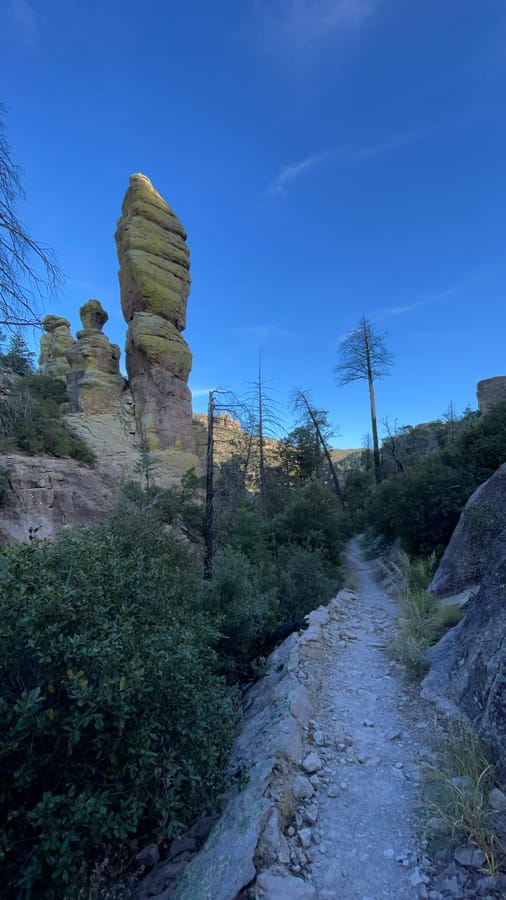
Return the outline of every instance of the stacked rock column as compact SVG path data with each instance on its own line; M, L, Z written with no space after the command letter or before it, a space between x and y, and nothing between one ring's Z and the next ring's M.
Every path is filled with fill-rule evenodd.
M177 217L143 174L132 175L125 197L116 234L122 311L128 324L126 347L126 366L134 402L138 433L149 450L179 449L194 452L191 394L187 384L192 362L191 352L181 333L186 324L186 307L190 289L189 256L185 230Z

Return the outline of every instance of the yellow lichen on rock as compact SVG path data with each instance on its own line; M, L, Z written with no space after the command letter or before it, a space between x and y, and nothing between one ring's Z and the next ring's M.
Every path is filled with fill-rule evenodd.
M149 449L195 451L192 424L191 395L187 385L192 362L191 352L180 333L186 325L186 307L190 289L189 256L184 227L145 175L135 174L130 179L116 233L116 238L120 268L119 275L122 311L128 324L126 362L134 403L138 432Z

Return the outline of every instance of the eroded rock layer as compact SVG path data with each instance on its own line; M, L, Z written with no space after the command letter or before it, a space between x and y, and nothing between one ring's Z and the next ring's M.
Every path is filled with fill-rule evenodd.
M189 257L185 229L145 175L137 174L132 176L125 196L116 234L116 238L120 267L119 274L122 310L128 325L126 348L126 365L134 401L139 435L150 450L177 449L193 451L191 396L187 383L192 361L190 349L180 334L186 323L186 309L190 286Z

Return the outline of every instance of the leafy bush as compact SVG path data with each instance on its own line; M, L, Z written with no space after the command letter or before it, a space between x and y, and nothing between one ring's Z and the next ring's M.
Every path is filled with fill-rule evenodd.
M297 545L282 547L278 556L278 575L279 619L283 622L298 620L320 604L328 602L335 594L339 585L337 570L325 562L321 552L317 549L312 550Z
M399 537L405 550L414 555L428 555L435 549L439 556L447 544L470 494L506 460L506 401L497 402L485 415L469 413L457 423L455 438L442 449L431 454L382 484L372 493L365 515L367 524L391 541ZM493 530L493 523L482 522L485 529ZM480 526L478 522L476 533L480 540ZM481 537L486 541L486 532Z
M415 555L427 555L435 550L440 554L448 542L470 492L469 482L465 474L446 463L437 453L410 467L407 471L379 485L372 496L367 512L367 521L375 530L390 541L400 538L403 548L409 553Z
M255 645L265 631L275 625L276 603L274 592L263 590L260 581L260 571L240 551L225 547L216 554L213 564L213 576L207 587L206 608L218 617L223 637L219 645L219 649L228 665L244 666L248 661Z
M215 800L222 784L222 774L231 735L231 707L226 688L214 672L217 661L214 647L220 634L200 606L201 586L187 551L175 537L164 532L150 515L129 510L128 517L122 511L97 530L84 529L64 534L55 544L37 541L0 549L0 587L2 628L0 635L0 801L2 883L10 886L5 896L66 897L68 886L86 878L90 867L112 848L124 854L133 841L174 835Z
M278 546L296 544L310 550L318 550L327 562L337 565L348 533L348 523L336 495L332 489L318 481L311 481L292 492L283 510L275 516L272 522L272 531Z
M93 453L85 443L72 432L63 419L61 406L68 398L63 382L46 376L30 374L20 378L7 398L0 403L0 433L7 437L13 437L18 449L32 455L44 453L59 457L70 457L90 465L94 463L95 458Z

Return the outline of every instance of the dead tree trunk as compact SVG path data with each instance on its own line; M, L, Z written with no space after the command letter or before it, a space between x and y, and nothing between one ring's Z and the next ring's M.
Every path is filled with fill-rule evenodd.
M214 505L214 411L215 407L214 400L214 393L212 390L209 394L207 429L206 477L206 493L204 526L203 530L204 536L205 551L204 558L204 579L209 580L212 576L213 554Z

